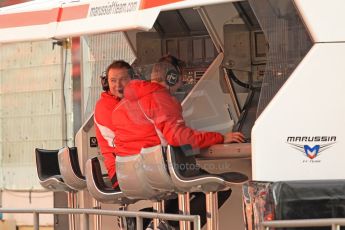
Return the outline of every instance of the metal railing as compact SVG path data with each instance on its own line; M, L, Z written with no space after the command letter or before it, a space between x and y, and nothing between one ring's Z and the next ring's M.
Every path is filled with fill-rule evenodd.
M265 230L269 230L271 228L289 228L298 227L296 228L305 227L331 227L332 230L340 230L340 226L345 226L345 218L326 218L324 219L310 219L290 220L284 220L266 221L262 222L262 226L265 227Z
M83 230L89 230L89 215L104 215L122 217L136 217L137 230L143 230L143 218L147 218L152 219L156 218L158 219L176 221L189 221L193 223L193 230L201 230L200 221L200 217L197 215L187 215L175 214L155 213L149 212L117 211L107 210L85 209L73 209L63 208L41 209L16 209L0 208L0 213L33 213L33 224L34 230L39 230L39 214L78 214L82 215L83 226Z

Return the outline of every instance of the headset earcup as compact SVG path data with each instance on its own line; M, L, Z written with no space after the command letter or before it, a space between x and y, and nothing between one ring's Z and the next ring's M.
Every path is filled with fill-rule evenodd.
M102 89L105 91L109 91L109 85L107 76L105 76L101 78Z
M179 74L175 69L171 69L167 71L165 81L167 85L171 87L175 85L179 82Z

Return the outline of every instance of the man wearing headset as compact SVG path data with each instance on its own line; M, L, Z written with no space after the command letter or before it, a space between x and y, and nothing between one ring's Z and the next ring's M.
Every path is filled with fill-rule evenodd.
M168 62L164 57L160 62L154 65L151 75L151 82L147 81L135 80L131 81L126 85L124 93L124 99L116 107L112 114L112 120L116 135L115 142L117 149L117 154L122 156L139 154L142 148L150 147L166 143L175 146L179 146L188 144L195 148L205 148L215 144L237 142L244 142L244 137L242 133L238 132L230 132L223 135L216 132L205 132L192 129L186 126L182 116L182 108L180 104L171 94L175 92L182 84L182 79L178 75L178 69ZM169 58L174 57L170 55Z
M117 149L114 143L115 129L112 123L112 114L113 110L118 104L123 97L124 93L124 87L135 77L133 68L126 62L122 60L114 60L107 68L104 75L100 77L103 90L99 99L96 104L94 114L94 119L96 130L96 137L102 154L104 158L105 165L108 172L108 176L112 183L113 188L118 188L118 182L116 176L115 162ZM126 229L129 230L136 229L135 218L130 218L126 217ZM151 220L144 218L143 226L147 226ZM152 208L145 208L141 211L152 211Z
M153 66L151 76L151 82L133 80L126 85L124 93L124 98L115 108L112 115L116 136L114 141L117 147L117 155L124 156L139 154L141 149L158 145L166 146L167 144L175 146L191 145L195 149L208 147L215 144L235 142L244 142L244 137L242 133L238 132L230 132L223 135L216 132L206 132L194 130L186 126L182 116L182 107L175 97L171 95L181 86L182 80L180 76L181 72L181 61L173 56L169 55L160 59L158 63ZM191 214L196 214L201 216L201 224L206 224L206 214L204 209L205 199L202 195L197 195L196 199L192 200L191 207ZM231 191L219 192L219 208L230 195ZM170 206L165 208L167 212L179 209Z
M133 70L131 66L126 62L122 60L116 60L111 63L107 68L104 76L101 76L101 82L104 92L102 92L100 98L97 102L95 108L94 115L94 119L96 130L96 137L102 154L104 158L104 162L110 179L114 188L118 187L118 183L116 178L115 163L115 155L116 149L113 142L115 136L113 127L112 122L112 111L120 101L123 96L123 91L126 84L130 81L133 76Z

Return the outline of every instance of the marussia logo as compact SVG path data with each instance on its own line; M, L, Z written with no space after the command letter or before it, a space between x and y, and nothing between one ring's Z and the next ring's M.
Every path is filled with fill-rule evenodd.
M332 147L336 142L336 137L334 136L317 136L313 137L307 136L300 137L302 136L299 136L295 137L288 137L287 139L287 143L293 148L299 151L304 155L307 157L312 160L319 156L320 153ZM321 142L327 142L329 143L322 144L318 144ZM299 142L304 142L302 143L297 143Z
M288 143L290 146L301 152L307 156L308 158L312 159L316 158L319 154L320 153L333 146L336 143L331 143L320 145L315 145L311 147L312 146L306 145L301 145L292 143Z

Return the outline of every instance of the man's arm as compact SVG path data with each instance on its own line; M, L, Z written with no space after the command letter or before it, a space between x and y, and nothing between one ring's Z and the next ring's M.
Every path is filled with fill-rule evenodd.
M186 126L182 116L182 109L178 101L167 92L160 92L154 93L152 103L150 107L149 115L154 122L155 127L160 130L164 137L170 145L179 146L189 144L194 148L203 148L208 147L215 144L223 143L224 139L222 134L215 132L206 132L198 131Z

